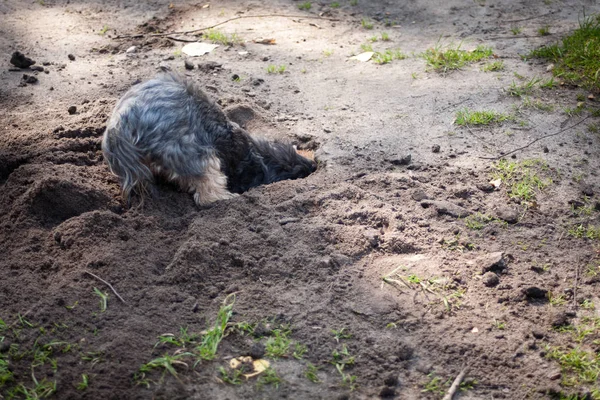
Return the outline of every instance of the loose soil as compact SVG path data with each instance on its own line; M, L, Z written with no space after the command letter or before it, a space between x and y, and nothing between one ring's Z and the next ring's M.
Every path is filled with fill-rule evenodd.
M519 57L576 29L579 16L600 11L596 3L572 1L357 1L340 0L338 8L314 1L309 11L298 10L299 1L37 1L6 0L0 6L0 317L10 327L0 330L0 350L15 378L0 387L0 399L21 383L30 390L36 381L57 382L53 398L123 399L356 398L440 399L463 367L471 368L458 399L557 399L560 393L586 393L590 386L564 386L568 373L546 355L553 347L578 345L564 327L577 326L584 317L598 317L600 272L596 241L570 235L568 230L580 224L598 224L598 161L600 137L586 128L595 118L508 156L508 161L543 159L548 165L542 173L553 182L527 203L509 199L507 185L490 186L497 161L489 159L577 123L588 114L570 115L564 112L582 100L591 108L595 103L582 88L558 86L548 90L536 89L532 97L554 106L554 112L522 107L516 121L479 128L455 127L455 112L464 108L511 113L521 99L508 96L505 89L520 77L549 79L548 65ZM255 134L294 141L302 149L314 150L320 169L308 178L255 188L236 199L197 209L190 195L163 183L149 202L127 208L101 154L100 143L106 121L118 97L133 85L154 75L167 66L203 86L235 120ZM229 329L214 360L176 364L177 377L154 369L141 381L136 373L142 365L177 348L156 344L160 334L178 334L181 327L199 335L212 325L226 295L236 293L231 323L259 323L253 336ZM255 377L236 385L224 383L218 367L227 367L231 358L250 354L256 341L264 344L275 328L290 325L292 340L308 347L301 360L289 356L269 360L282 381L279 385L258 385ZM482 73L480 62L445 75L429 70L420 54L434 46L459 45L470 51L480 44L493 47L495 60L504 60L504 71ZM207 27L234 17L243 17L217 27L223 32L236 34L246 43L219 47L203 57L189 58L179 50L190 35L153 36L154 32L177 32ZM376 50L400 49L410 57L383 65L349 60L367 42ZM36 61L45 71L15 70L8 61L17 50ZM32 367L32 349L60 340L49 356L57 360ZM332 352L345 348L356 362L343 368L347 383L333 364ZM465 216L475 212L493 217L479 229L470 229ZM307 363L318 366L319 384L305 378ZM112 284L125 303L86 270ZM109 295L105 312L94 287ZM285 66L285 73L267 73L268 65ZM84 374L89 376L89 387L76 389ZM391 41L368 41L386 31ZM352 336L336 340L332 331L342 330ZM537 29L549 25L550 35L540 36ZM370 31L361 25L362 19L375 25ZM185 70L184 61L191 60L195 69ZM261 44L260 39L274 39L276 44Z

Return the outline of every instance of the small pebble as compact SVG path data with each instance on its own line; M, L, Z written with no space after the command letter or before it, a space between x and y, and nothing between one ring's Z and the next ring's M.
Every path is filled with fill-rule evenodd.
M194 63L189 60L185 60L184 62L184 66L186 70L193 70L194 68Z
M42 72L44 71L44 68L41 66L37 65L34 65L29 68L33 71L37 71Z
M38 81L37 77L31 75L25 74L24 73L22 78L23 82L31 84L35 83L39 82Z
M68 113L71 115L75 114L77 111L77 110L76 106L70 106L68 109Z
M250 353L249 355L254 359L260 359L264 357L265 353L265 347L263 344L259 343L255 343L251 348Z
M12 55L10 61L10 63L19 68L24 69L29 67L34 64L35 64L35 61L27 57L23 54L18 51L15 51Z
M483 275L482 279L482 283L483 282L485 286L490 287L496 286L499 282L499 279L497 275L493 272L487 272Z
M440 145L436 144L432 146L432 152L435 153L439 153L441 148L440 149Z
M72 54L68 54L68 56L69 60L74 61L75 61L76 57Z

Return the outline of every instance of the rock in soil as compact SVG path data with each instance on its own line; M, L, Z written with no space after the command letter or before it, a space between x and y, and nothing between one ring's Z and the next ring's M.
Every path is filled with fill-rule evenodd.
M551 314L550 320L551 326L555 328L567 325L569 324L569 319L567 313L563 311L557 311L557 312L552 315Z
M29 58L23 54L18 51L15 51L12 55L10 61L11 64L19 68L24 69L29 67L34 64L35 64L35 61Z
M194 69L194 65L192 61L189 60L185 60L184 62L184 66L186 70L192 70Z
M36 65L32 65L30 69L33 71L37 71L42 72L44 71L44 68L42 66Z
M439 214L445 214L451 216L455 218L463 218L468 216L472 214L472 212L464 208L449 202L445 201L425 200L421 202L421 207L427 208L430 206L434 206Z
M34 75L23 74L22 81L29 84L37 83L38 81L37 77L33 76Z
M379 395L382 398L392 398L396 396L396 392L394 388L392 387L386 386L382 388Z
M424 190L420 189L416 189L411 195L411 198L416 201L421 201L429 199L429 197Z
M543 299L547 300L548 290L540 288L533 286L522 289L523 294L525 295L527 299Z
M398 378L396 374L391 374L387 376L384 381L384 384L389 387L395 387L398 383Z
M68 113L71 115L75 114L77 111L77 110L76 106L70 106L68 109Z
M495 186L493 184L489 183L479 183L475 186L480 190L487 193L493 192L495 190Z
M500 206L496 211L496 217L499 219L506 221L508 223L514 223L518 222L519 215L517 210L513 208L506 206Z
M432 152L435 153L439 153L441 148L440 145L436 144L432 146Z
M259 343L255 343L252 347L249 354L253 359L261 359L264 357L265 353L265 347L263 344Z
M68 54L68 56L69 60L74 61L75 61L76 57L72 54Z
M409 165L411 161L412 156L409 154L404 156L403 156L386 160L387 161L391 163L393 165L401 166L404 165Z
M534 338L539 339L543 339L545 337L545 333L542 331L535 329L531 331Z
M504 252L493 252L480 257L475 260L476 264L481 266L481 272L485 274L486 273L491 271L496 273L501 272L506 268L507 264Z
M589 184L583 184L581 190L582 194L589 197L593 196L594 192L594 190L593 185Z
M482 280L483 284L488 287L492 287L498 285L499 283L499 277L493 272L488 272L483 275Z

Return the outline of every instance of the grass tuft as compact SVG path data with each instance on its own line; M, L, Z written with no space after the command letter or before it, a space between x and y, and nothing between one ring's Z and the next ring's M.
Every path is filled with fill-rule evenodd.
M496 171L493 176L494 179L499 179L508 186L508 194L510 198L518 200L522 202L531 202L535 200L537 193L545 188L553 182L550 178L544 178L540 176L540 172L546 172L550 169L545 161L538 159L533 159L516 162L501 159L494 167Z
M243 40L236 34L227 34L218 30L211 29L204 32L203 37L207 40L211 41L212 43L225 45L230 46L243 43Z
M466 108L458 111L456 115L455 124L461 126L474 125L487 125L499 123L509 120L514 119L510 115L491 110L475 111L470 110Z
M444 51L439 43L434 47L429 49L422 55L425 59L428 65L434 70L438 72L447 72L453 70L459 69L470 63L476 62L488 58L493 55L493 50L489 47L481 45L472 51L462 50L460 44L455 48L449 48Z
M559 77L566 82L573 85L581 84L587 88L597 91L600 87L600 15L584 17L580 22L579 28L569 35L562 39L562 41L554 44L542 47L533 51L528 55L531 57L542 58L554 63L554 67L552 71L554 76Z

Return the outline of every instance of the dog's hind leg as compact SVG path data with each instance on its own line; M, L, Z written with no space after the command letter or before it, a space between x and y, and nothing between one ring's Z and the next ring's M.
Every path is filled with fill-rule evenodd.
M211 156L207 164L204 175L200 177L190 179L189 182L190 191L195 189L194 198L195 203L200 206L209 204L216 201L230 199L238 196L238 194L232 193L227 189L227 176L221 171L219 158L215 156Z

